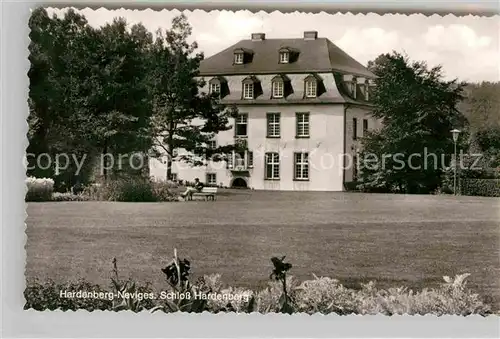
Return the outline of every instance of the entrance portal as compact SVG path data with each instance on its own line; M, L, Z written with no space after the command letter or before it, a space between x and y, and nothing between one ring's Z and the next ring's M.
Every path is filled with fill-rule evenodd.
M248 188L246 180L242 178L235 178L232 182L231 187L234 188Z

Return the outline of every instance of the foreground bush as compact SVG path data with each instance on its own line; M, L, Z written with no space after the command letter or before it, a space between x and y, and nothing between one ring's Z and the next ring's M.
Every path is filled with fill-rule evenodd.
M111 310L112 301L105 298L67 298L63 296L65 292L75 291L90 292L107 292L99 286L95 285L83 280L75 282L63 284L58 284L50 280L42 284L36 280L26 282L27 286L24 292L26 303L23 309L34 309L38 311L60 309L65 311L82 309L90 311L97 310Z
M85 195L81 194L64 193L54 192L52 196L52 201L88 201L89 197Z
M42 178L28 177L25 181L27 188L27 192L25 197L25 201L51 201L52 195L54 188L54 180L49 178Z
M82 194L88 200L109 201L132 202L152 202L173 201L177 201L177 196L173 193L176 186L173 183L164 181L155 181L141 177L131 177L127 178L123 178L111 181L107 183L95 183L85 188Z
M185 259L179 259L175 253L174 258L162 271L166 277L166 289L154 292L148 285L141 286L129 280L124 281L119 278L116 260L113 261L113 272L111 287L107 289L82 281L70 284L40 283L36 281L29 282L24 294L26 299L25 309L32 308L36 310L53 309L73 310L80 309L92 310L96 309L117 311L126 310L137 312L148 310L152 312L162 311L167 313L180 311L198 313L206 311L214 313L225 312L252 313L290 313L325 314L334 313L342 315L354 314L415 315L467 315L476 314L485 316L492 313L490 305L486 304L480 297L466 288L466 279L470 274L457 275L454 279L445 276L442 284L436 288L414 291L404 287L378 289L375 282L361 285L361 289L351 289L344 286L337 280L326 277L318 277L300 283L287 274L292 265L284 262L284 258L272 258L274 268L270 276L272 280L265 289L257 290L226 286L222 283L220 274L206 275L192 283L190 277L191 263ZM68 298L61 295L61 291L78 291L103 294L101 298ZM199 295L217 297L203 298ZM163 299L161 295L170 295Z
M500 197L500 179L465 179L461 181L461 195L476 196Z
M483 302L479 296L466 289L464 279L468 275L462 275L443 283L439 288L415 291L402 287L379 289L374 282L362 285L361 289L357 290L347 288L334 279L323 277L305 281L299 284L291 277L287 280L290 285L290 312L282 313L305 313L309 314L320 313L325 314L334 313L342 315L354 314L367 315L383 314L388 315L423 315L427 314L438 315L457 315L464 316L476 314L485 316L492 313L491 307ZM65 298L60 296L60 291L79 291L113 293L113 288L105 288L82 281L66 284L29 282L24 294L26 300L25 309L45 310L50 309L75 310L79 309L92 310L126 310L139 311L146 310L170 312L180 311L189 312L230 312L247 313L251 312L268 313L280 313L283 305L281 283L271 281L266 288L257 291L238 287L225 286L220 280L220 275L209 275L200 279L190 287L191 295L196 292L241 296L230 301L210 299L206 301L192 298L180 300L145 299L141 300L131 298L127 300L118 297L104 298ZM154 291L148 285L140 286L130 281L120 287L132 295L138 291L158 296L162 292L174 292L174 288L168 288L163 291Z
M110 195L109 200L125 202L153 202L157 200L154 193L152 184L149 180L141 178L128 178L126 179L120 179L115 181L108 184L108 188L110 191Z

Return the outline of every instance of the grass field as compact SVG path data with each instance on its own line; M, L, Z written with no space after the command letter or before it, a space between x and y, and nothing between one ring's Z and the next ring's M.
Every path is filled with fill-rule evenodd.
M500 308L500 199L488 198L437 196L413 196L347 193L265 192L256 191L223 191L216 202L142 203L88 202L30 203L27 209L27 259L26 276L43 280L49 278L61 282L83 278L99 284L109 284L112 257L116 257L122 276L164 287L164 277L160 270L171 258L174 248L178 249L180 257L191 259L193 275L221 273L223 281L233 285L256 287L266 284L271 270L270 257L284 255L294 265L290 273L300 279L309 279L314 274L336 278L349 285L374 279L383 287L406 285L416 288L442 283L442 276L468 272L472 274L468 286L481 294L492 298L495 308Z

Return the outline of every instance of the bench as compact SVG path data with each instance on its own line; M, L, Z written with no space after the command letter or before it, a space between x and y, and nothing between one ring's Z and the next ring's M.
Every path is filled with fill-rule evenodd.
M201 191L199 192L194 192L191 196L191 201L194 196L198 196L205 197L205 200L211 200L216 201L217 187L203 187Z

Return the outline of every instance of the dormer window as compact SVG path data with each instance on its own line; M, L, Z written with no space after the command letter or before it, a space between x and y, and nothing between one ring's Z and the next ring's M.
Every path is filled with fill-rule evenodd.
M291 90L291 83L289 78L285 75L276 75L271 81L272 85L271 92L271 98L283 98L290 94Z
M312 77L308 77L305 81L305 96L308 98L313 98L317 97L317 79L311 76Z
M276 81L272 83L272 94L273 98L283 98L284 94L284 83L281 81Z
M304 97L307 98L315 98L321 95L325 90L322 80L318 75L312 74L311 74L304 79Z
M306 97L311 98L317 97L317 81L312 79L306 81Z
M291 63L296 61L298 57L299 51L296 49L288 47L283 47L279 49L279 60L278 60L280 64L286 64Z
M280 53L280 63L289 63L289 57L290 55L288 51L283 51L281 52Z
M350 84L350 91L353 98L356 99L357 93L357 78L355 77L354 76Z
M254 76L249 76L243 80L242 85L242 99L250 100L255 98L262 93L259 80Z
M235 53L234 56L234 63L237 64L243 64L244 62L244 53L242 52L238 52L240 53Z
M375 85L374 81L372 79L368 79L365 84L366 88L366 100L369 101L373 95L373 92Z
M220 83L217 83L215 82L210 84L210 92L211 94L215 93L219 93L220 95Z
M366 97L366 91L367 93L365 78L363 77L358 77L354 75L350 74L345 74L341 77L343 77L343 86L344 90L351 98L356 99L358 95L358 84L359 86L359 91L361 96Z
M233 63L236 65L245 64L251 62L253 57L253 51L249 49L243 48L238 48L234 50L234 56Z
M209 82L209 93L212 94L217 93L219 96L221 98L228 94L229 90L228 91L227 80L223 77L213 77Z
M254 84L250 82L248 82L243 84L243 98L246 99L254 99Z

